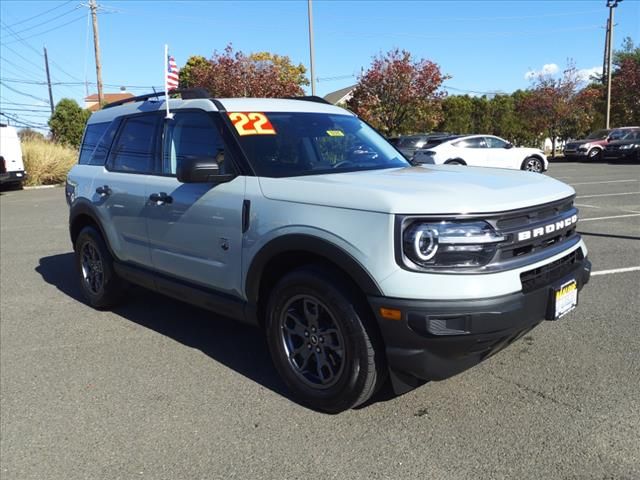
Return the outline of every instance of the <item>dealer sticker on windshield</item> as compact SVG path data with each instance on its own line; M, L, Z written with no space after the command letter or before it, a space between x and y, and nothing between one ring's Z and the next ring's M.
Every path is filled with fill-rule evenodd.
M228 116L240 136L251 135L275 135L276 131L265 114L257 112L228 112Z
M555 290L554 294L555 304L555 313L554 318L558 319L570 312L577 306L578 298L578 290L576 280L572 280L565 283Z

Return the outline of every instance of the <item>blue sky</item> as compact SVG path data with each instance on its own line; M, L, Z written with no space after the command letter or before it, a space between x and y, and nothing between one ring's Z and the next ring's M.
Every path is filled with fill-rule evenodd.
M560 72L571 58L579 69L601 69L604 44L604 27L608 13L604 1L415 1L345 1L313 0L317 93L322 95L354 83L361 68L367 68L373 56L395 47L407 49L416 57L434 60L451 79L446 82L450 94L501 91L508 92L528 86L527 72L543 70ZM138 94L163 83L163 47L166 42L181 67L190 55L210 56L214 50L222 50L228 43L245 52L267 51L290 56L294 62L309 66L307 0L214 2L196 1L104 1L99 22L105 92L115 92L121 84ZM47 114L41 106L48 97L45 85L25 83L44 81L42 46L47 45L53 81L67 84L53 86L54 101L67 96L82 102L85 92L83 81L95 82L95 66L87 10L77 1L4 1L0 5L0 111L38 125L46 122ZM627 35L640 43L640 1L624 0L616 10L615 47Z

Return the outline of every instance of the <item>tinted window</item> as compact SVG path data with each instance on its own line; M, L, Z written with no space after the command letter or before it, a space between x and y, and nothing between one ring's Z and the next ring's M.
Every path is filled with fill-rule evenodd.
M454 143L453 145L460 148L486 148L486 144L483 137L476 137L464 139Z
M222 138L211 117L203 112L184 112L175 114L174 120L166 123L165 128L163 156L163 173L175 175L179 164L184 158L195 157L215 158L218 162L220 169L220 173L231 173L230 168L232 168L229 159L225 160L225 151Z
M405 167L409 165L394 148L380 135L355 116L338 114L283 112L253 114L263 125L261 134L248 120L243 113L230 112L229 116L237 120L235 129L236 137L258 176L280 177L315 174L340 173L351 171ZM266 132L264 124L268 125Z
M599 139L603 139L607 138L608 134L609 134L610 130L599 130L595 132L594 132L585 138L594 140Z
M80 152L79 161L80 164L89 164L91 155L94 151L103 135L111 123L109 121L104 123L98 123L89 125L86 127Z
M418 148L424 144L427 138L423 136L410 136L408 137L400 137L397 146L400 148Z
M494 137L485 137L485 138L488 148L505 148L507 144L507 142L501 139Z
M160 116L155 114L132 117L125 120L117 141L111 150L109 161L112 170L125 172L146 173L151 173L154 169L154 155L157 133L161 118Z
M104 165L106 161L108 153L120 123L119 119L115 119L108 127L100 139L96 147L89 157L88 162L89 165Z

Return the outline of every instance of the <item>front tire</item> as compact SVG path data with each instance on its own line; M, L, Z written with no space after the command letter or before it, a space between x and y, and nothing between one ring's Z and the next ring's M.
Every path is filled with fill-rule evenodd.
M602 152L602 150L598 148L592 148L588 153L588 160L591 161L596 161L600 160Z
M527 157L524 161L522 165L521 169L525 171L529 171L537 173L542 173L544 169L542 160L536 157Z
M88 226L82 229L77 238L74 246L76 266L80 282L81 289L86 302L95 309L108 309L118 304L122 298L125 286L124 281L119 278L114 271L113 260L100 233L94 227Z
M271 293L267 309L267 337L270 351L275 367L297 401L316 410L332 413L337 413L360 405L371 397L384 379L385 366L383 348L369 311L362 303L353 286L328 270L320 266L309 266L289 273L280 280Z

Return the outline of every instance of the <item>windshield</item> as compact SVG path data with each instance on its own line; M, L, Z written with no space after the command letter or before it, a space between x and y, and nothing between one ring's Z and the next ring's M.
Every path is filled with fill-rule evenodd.
M587 139L594 140L606 139L608 135L609 131L610 130L601 130L594 132L585 138Z
M349 115L339 115L315 113L281 112L252 113L230 112L228 115L235 127L235 132L242 148L258 176L275 177L282 177L404 167L410 164L380 135L356 117Z

